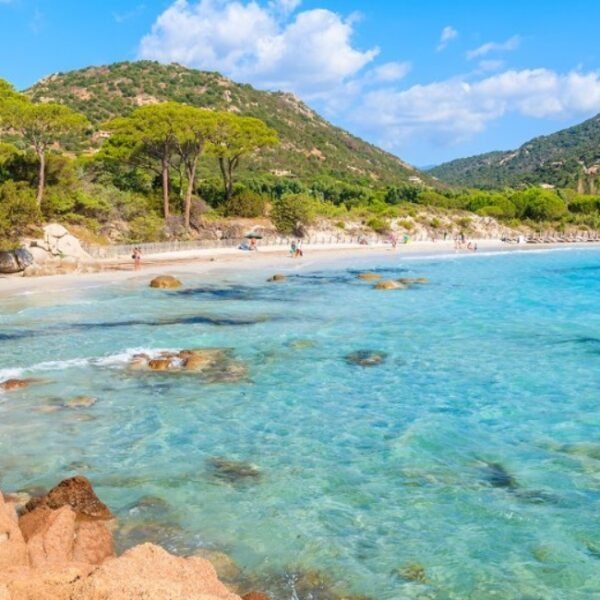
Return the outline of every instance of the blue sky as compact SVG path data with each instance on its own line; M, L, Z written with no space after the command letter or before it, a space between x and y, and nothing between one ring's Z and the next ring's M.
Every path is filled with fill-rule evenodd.
M22 89L49 73L123 60L146 58L220 71L238 81L249 82L259 88L291 90L334 123L388 149L413 164L426 165L490 150L514 148L533 136L548 133L579 122L600 112L600 46L597 42L597 25L600 21L600 3L579 0L535 2L507 0L503 2L384 0L114 0L83 2L79 0L0 0L0 75Z

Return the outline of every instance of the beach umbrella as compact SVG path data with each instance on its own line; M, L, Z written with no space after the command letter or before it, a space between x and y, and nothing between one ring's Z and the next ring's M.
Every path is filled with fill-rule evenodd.
M263 236L257 233L252 232L244 236L247 239L263 239Z

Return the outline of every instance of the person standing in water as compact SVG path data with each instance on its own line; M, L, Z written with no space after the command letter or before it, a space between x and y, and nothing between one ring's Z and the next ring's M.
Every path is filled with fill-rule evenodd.
M134 261L134 270L138 271L139 270L141 269L141 248L136 246L133 250L132 257Z

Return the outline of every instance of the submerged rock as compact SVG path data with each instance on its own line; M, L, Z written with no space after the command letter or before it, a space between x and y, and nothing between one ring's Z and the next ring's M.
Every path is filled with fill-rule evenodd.
M283 274L275 274L266 281L271 282L282 282L286 280L287 280L287 276Z
M501 488L513 489L517 487L517 482L500 463L485 463L482 472L484 478L492 487Z
M287 346L292 349L299 350L312 348L316 345L314 341L306 339L300 339L294 340L288 342Z
M241 571L239 567L231 557L223 552L216 550L201 548L194 553L194 556L197 556L209 561L215 569L219 578L227 582L234 582L240 575Z
M387 355L382 352L367 350L358 350L347 355L345 359L348 364L364 367L368 367L380 365L385 361Z
M22 389L26 388L35 383L39 383L39 380L33 379L10 379L0 383L0 389L7 391L13 391Z
M361 273L357 275L357 278L361 280L368 281L376 281L382 278L379 274L370 272L364 272L366 273Z
M377 283L374 287L374 289L379 290L392 290L405 289L407 286L397 281L389 280L385 280Z
M397 570L396 573L399 577L407 581L422 583L426 583L427 580L425 568L421 565L417 563L408 563Z
M413 285L417 284L418 285L426 284L430 281L426 278L401 278L397 280L398 282L404 285Z
M90 396L78 396L67 401L64 403L64 407L76 409L81 408L89 408L93 406L97 402L97 398Z
M207 461L208 465L211 470L214 477L218 479L233 483L241 481L258 480L261 476L261 472L258 467L250 463L218 457L214 457Z
M167 289L179 289L182 285L181 281L176 278L172 276L166 275L155 277L150 283L150 288Z

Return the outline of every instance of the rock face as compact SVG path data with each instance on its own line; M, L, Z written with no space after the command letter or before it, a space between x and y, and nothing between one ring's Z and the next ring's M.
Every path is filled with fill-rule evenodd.
M0 600L36 600L40 599L65 600L128 600L134 598L174 600L241 600L220 581L212 564L200 557L182 558L173 556L158 546L147 544L134 547L118 558L114 557L112 534L107 525L107 518L112 518L112 513L97 497L88 480L82 477L75 477L61 483L44 496L27 504L25 513L19 520L10 495L4 496L0 492Z
M158 276L153 279L150 283L150 288L165 289L179 289L182 285L181 281L172 276L166 275L164 276Z

